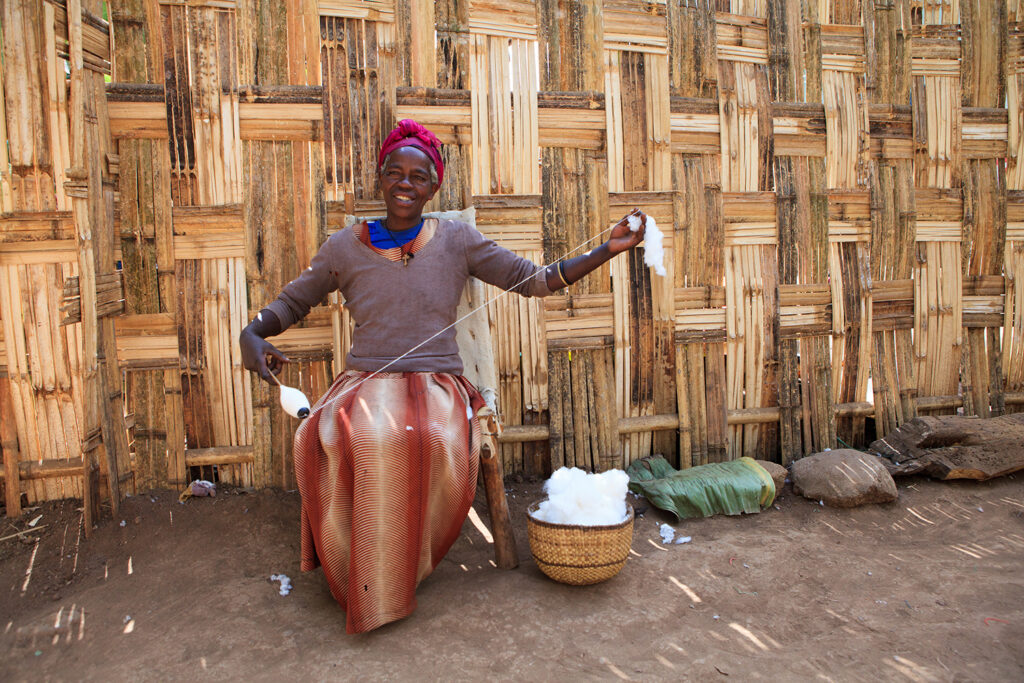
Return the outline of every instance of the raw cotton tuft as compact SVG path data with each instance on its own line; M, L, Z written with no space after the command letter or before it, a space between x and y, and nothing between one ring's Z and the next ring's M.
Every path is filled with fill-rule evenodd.
M645 255L644 260L646 266L653 267L658 276L665 276L663 240L664 236L653 219L649 214L646 218L644 238ZM631 231L636 232L640 227L640 217L635 214L630 214L627 218L627 222Z
M682 544L689 543L693 538L688 536L675 537L675 529L668 524L662 523L659 528L659 532L661 536L663 545L672 543L677 544Z
M549 498L542 502L534 515L535 519L552 523L592 526L614 525L624 521L628 518L625 499L629 478L623 470L611 470L598 474L589 474L581 469L562 467L553 474L543 487Z
M660 276L665 276L666 274L664 263L663 234L657 226L655 221L651 216L647 216L645 228L644 239L645 252L644 261L647 266L654 268L656 274Z
M271 582L280 582L279 593L282 597L288 595L292 588L290 578L284 574L273 574L269 577Z

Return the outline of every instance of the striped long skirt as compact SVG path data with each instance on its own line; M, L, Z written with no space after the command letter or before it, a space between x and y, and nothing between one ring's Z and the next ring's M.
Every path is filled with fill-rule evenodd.
M296 431L294 450L296 474L301 497L301 569L306 572L321 565L333 596L345 610L348 633L365 632L409 615L416 607L415 590L418 583L432 572L457 538L475 494L479 457L480 427L474 416L482 400L472 385L462 377L441 373L381 373L364 382L369 373L348 371L340 375Z

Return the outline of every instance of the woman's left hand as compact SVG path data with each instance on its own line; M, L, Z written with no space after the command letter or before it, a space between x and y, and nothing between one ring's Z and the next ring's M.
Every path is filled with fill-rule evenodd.
M628 250L640 244L643 240L646 221L646 214L638 209L634 209L634 211L624 217L617 223L612 228L607 244L610 253L614 255ZM628 218L631 214L639 217L640 221L640 227L635 233L629 229Z

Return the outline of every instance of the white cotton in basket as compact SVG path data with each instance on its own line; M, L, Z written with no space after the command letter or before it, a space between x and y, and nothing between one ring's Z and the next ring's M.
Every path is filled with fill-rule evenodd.
M654 268L656 274L663 276L667 275L664 264L663 234L657 226L656 222L651 216L647 216L645 225L644 242L645 251L644 260L646 266ZM639 230L640 224L640 217L632 213L626 218L631 231L635 232Z
M625 499L629 478L623 470L611 470L598 474L590 474L581 469L563 467L553 473L543 487L549 498L542 502L532 517L551 523L596 526L619 524L628 518Z

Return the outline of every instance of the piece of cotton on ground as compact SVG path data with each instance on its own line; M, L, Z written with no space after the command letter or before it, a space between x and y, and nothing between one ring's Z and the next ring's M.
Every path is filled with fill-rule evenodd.
M663 240L664 236L651 216L647 216L645 225L644 240L645 253L644 258L645 265L654 268L656 275L665 276ZM631 231L635 232L639 230L640 224L639 216L631 214L626 218Z
M662 523L659 528L659 532L662 539L662 544L682 544L689 543L693 538L689 536L685 536L675 537L675 529L668 524Z
M290 578L284 574L274 574L270 576L271 582L280 582L279 593L282 596L287 596L292 589Z
M598 474L590 474L578 468L567 468L563 467L553 473L543 487L549 498L540 504L533 518L551 523L596 526L619 524L628 518L625 499L629 478L623 470L611 470Z

